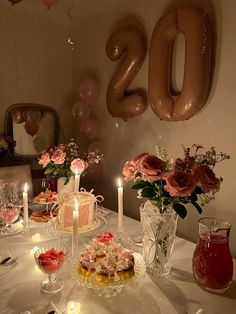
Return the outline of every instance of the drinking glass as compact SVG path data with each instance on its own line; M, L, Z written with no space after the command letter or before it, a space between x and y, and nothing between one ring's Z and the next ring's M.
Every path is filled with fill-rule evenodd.
M1 234L7 235L8 234L12 234L11 226L15 223L19 216L22 205L21 192L21 188L20 181L14 181L10 182L6 182L0 186L0 221L6 225L1 229Z
M67 259L69 250L65 245L60 242L51 242L44 245L35 252L34 257L37 265L43 273L47 274L48 278L44 280L41 284L41 291L45 293L56 293L63 289L64 283L63 279L56 276L57 272L61 269L66 259ZM53 253L52 250L53 248L58 254Z
M224 293L229 287L231 283L233 275L233 262L229 247L229 237L231 226L229 222L223 220L212 218L201 218L199 221L199 235L197 244L193 256L192 264L194 277L197 283L202 289L215 293Z

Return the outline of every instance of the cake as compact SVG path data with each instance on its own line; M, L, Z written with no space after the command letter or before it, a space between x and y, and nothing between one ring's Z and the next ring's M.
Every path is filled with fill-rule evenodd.
M104 232L106 233L99 234L92 240L89 243L85 248L79 255L78 267L77 272L81 275L88 279L93 275L94 275L97 283L103 285L111 284L117 281L126 280L134 276L134 258L132 252L126 249L120 244L115 242L113 236L110 232Z
M58 196L58 208L59 206L58 221L59 229L62 229L66 231L72 231L73 219L73 212L75 208L75 199L77 199L79 212L78 219L78 229L85 229L83 230L89 229L93 227L95 222L95 213L96 197L92 193L84 191L72 193L67 193Z

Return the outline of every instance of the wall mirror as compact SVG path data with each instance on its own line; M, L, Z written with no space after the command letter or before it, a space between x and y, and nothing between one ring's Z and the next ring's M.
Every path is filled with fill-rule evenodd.
M10 157L17 160L28 160L37 158L38 154L47 148L58 143L59 133L59 120L57 112L51 107L42 105L26 103L25 103L11 105L7 110L5 118L5 133L13 137L16 145L10 149Z

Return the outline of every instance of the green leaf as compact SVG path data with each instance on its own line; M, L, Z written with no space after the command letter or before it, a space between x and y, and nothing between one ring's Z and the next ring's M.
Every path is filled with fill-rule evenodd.
M170 204L171 203L166 197L163 201L163 205L166 206Z
M142 192L142 196L147 198L151 198L155 196L156 196L156 194L152 187L147 187L143 188Z
M186 210L185 206L179 203L175 203L174 205L173 203L173 207L176 212L181 218L185 218L187 214L187 210Z
M44 174L47 174L45 175L50 174L51 174L53 170L49 168L45 170Z
M196 208L200 215L202 213L202 209L196 202L192 201L192 205Z
M141 189L148 185L146 181L140 180L136 181L132 186L132 189Z

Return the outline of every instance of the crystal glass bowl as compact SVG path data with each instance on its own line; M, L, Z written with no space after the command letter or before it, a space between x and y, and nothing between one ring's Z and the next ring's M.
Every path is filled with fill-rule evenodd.
M62 267L68 256L69 250L62 242L54 242L50 242L45 244L36 251L34 255L35 261L40 270L44 273L48 275L48 278L44 280L41 284L41 291L45 293L56 293L63 289L64 284L63 280L55 275Z
M122 290L125 287L129 284L134 283L139 278L145 274L146 268L142 255L138 253L133 253L135 263L134 267L134 271L135 275L131 278L126 280L117 280L110 284L99 284L96 279L96 275L95 273L89 277L87 278L79 273L78 270L78 262L74 264L74 275L76 280L78 284L94 290L98 296L109 298L115 296L117 296Z

